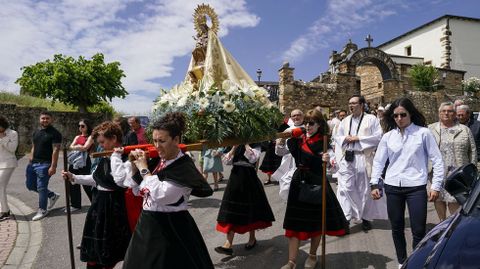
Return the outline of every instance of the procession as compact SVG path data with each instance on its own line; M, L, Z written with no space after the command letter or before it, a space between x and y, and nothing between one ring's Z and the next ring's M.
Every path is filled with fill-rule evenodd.
M152 103L149 116L119 115L112 117L86 112L70 117L47 110L36 110L29 125L22 126L22 118L10 112L0 116L0 229L4 242L0 246L0 264L7 268L72 268L111 269L164 268L169 269L206 268L480 268L472 259L479 251L474 247L480 237L473 231L477 227L480 190L476 167L480 159L480 125L476 92L480 90L475 78L458 83L458 77L466 72L443 66L435 72L443 72L443 81L433 85L438 92L417 93L406 89L415 83L405 83L415 72L401 73L407 64L400 56L371 47L371 34L366 37L367 47L360 48L349 40L341 53L331 52L328 71L309 82L295 80L292 67L286 61L279 71L279 83L260 83L261 71L257 71L258 81L253 80L222 42L222 24L213 6L199 3L193 11L194 44L183 80L169 89L163 89ZM458 20L479 23L480 19L458 17L446 15L433 21L440 23ZM31 87L30 71L27 66L18 82L22 89ZM373 75L380 83L357 79L373 67L378 68ZM458 87L477 89L464 95ZM459 84L448 90L450 79ZM408 69L418 68L408 63ZM28 150L21 155L20 148Z

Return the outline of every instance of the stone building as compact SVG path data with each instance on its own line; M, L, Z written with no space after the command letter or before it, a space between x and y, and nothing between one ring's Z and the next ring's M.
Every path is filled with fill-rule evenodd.
M423 58L424 62L440 68L462 70L466 71L465 79L473 76L480 77L480 55L478 52L478 47L480 43L480 19L460 16L449 15L445 15L426 23L403 34L379 45L377 48L389 54Z
M308 82L294 79L294 69L287 62L279 69L279 106L282 111L288 113L295 108L307 110L316 106L320 106L324 108L325 113L338 109L347 109L347 103L350 96L354 94L363 94L371 105L377 104L384 105L402 96L411 97L419 108L423 111L429 122L437 121L437 110L440 103L446 101L453 101L457 99L464 99L475 111L479 110L477 98L467 97L463 95L461 82L464 77L465 71L446 68L437 68L442 77L436 82L438 90L434 93L418 92L413 87L409 75L410 68L417 63L424 63L424 59L420 57L409 57L398 55L388 54L378 48L370 47L370 38L369 36L368 47L360 48L355 44L349 41L340 53L333 51L330 58L328 71Z

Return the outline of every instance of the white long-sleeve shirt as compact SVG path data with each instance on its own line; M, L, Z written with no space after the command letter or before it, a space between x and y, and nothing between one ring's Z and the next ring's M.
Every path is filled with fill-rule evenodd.
M428 166L428 161L432 161L433 170L432 189L438 191L442 190L442 186L444 171L444 167L441 153L432 134L427 128L418 126L412 123L405 128L403 136L398 128L387 132L382 138L379 144L374 158L372 171L371 184L377 184L384 168L387 159L389 159L389 165L386 171L385 180L385 184L400 187L411 187L425 185L427 184Z
M117 153L113 153L110 159L111 167L112 170L111 173L112 176L116 185L122 187L130 187L131 182L135 182L129 176L131 173L131 163L124 164L121 159L121 154ZM94 179L92 174L88 175L73 175L74 180L73 184L77 184L93 186L97 188L98 190L103 191L112 191L108 189L96 184Z
M112 154L112 164L112 175L114 174L118 177L123 179L123 185L132 188L133 194L144 197L143 210L162 212L176 212L186 210L189 208L188 201L192 189L187 187L182 186L171 181L160 181L157 175L145 176L139 186L133 179L132 167L132 165L129 161L122 163L120 154ZM182 157L184 154L180 151L174 159L165 161L165 167ZM180 200L183 197L184 198L182 203L178 205L170 206Z

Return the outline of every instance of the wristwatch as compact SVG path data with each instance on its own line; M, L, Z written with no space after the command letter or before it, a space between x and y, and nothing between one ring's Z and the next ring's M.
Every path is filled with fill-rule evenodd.
M149 169L145 168L144 168L140 170L140 174L142 177L150 173Z

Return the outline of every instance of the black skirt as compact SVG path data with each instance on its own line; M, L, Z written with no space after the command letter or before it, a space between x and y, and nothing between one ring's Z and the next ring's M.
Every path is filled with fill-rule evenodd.
M282 157L275 154L275 143L273 142L269 142L265 154L264 158L260 167L258 168L263 172L272 174L277 170L281 163Z
M123 269L150 269L157 268L180 269L188 268L195 269L212 269L214 267L203 239L194 220L191 216L188 211L172 212L156 212L143 210L141 214L131 241L127 251L123 265Z
M311 172L310 170L305 170L297 169L292 177L283 227L288 230L303 232L313 232L322 230L322 204L315 205L298 201L299 189L299 184L302 179L306 181L306 183L318 185L322 185L322 180L321 176ZM327 234L336 235L340 235L344 234L344 229L347 222L341 207L329 183L326 183L326 230Z
M95 262L102 265L113 265L123 260L130 240L131 234L128 222L125 206L124 189L115 191L98 191L95 187L94 192L94 198L92 204L89 209L86 218L81 245L80 257L83 262Z
M218 223L225 223L237 225L247 225L259 222L273 222L275 219L264 190L264 188L256 173L255 168L234 165L223 196L222 201L217 219Z

